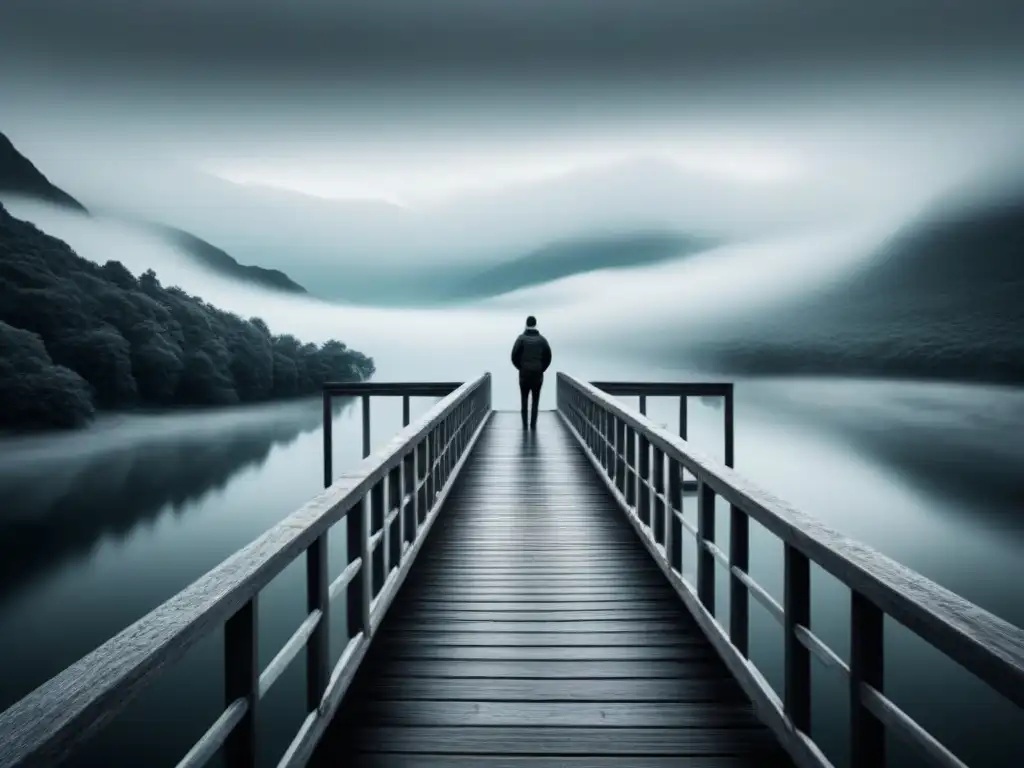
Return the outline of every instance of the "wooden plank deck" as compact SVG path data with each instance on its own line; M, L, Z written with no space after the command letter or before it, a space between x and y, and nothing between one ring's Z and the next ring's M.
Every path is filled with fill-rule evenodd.
M594 766L689 766L711 768L791 766L770 731L756 720L749 702L643 548L555 413L544 412L535 433L523 432L518 413L495 413L406 582L379 631L346 700L311 763L318 766Z

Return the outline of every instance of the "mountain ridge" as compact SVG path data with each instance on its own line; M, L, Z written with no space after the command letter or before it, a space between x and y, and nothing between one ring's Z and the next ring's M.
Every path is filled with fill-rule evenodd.
M281 270L242 264L224 250L186 230L159 222L133 218L126 222L145 230L176 246L197 262L219 274L268 289L290 293L308 295L308 291ZM0 131L0 193L6 192L10 194L56 205L90 217L103 216L103 212L92 212L73 197L55 185L23 154L18 150L7 136Z
M4 133L0 131L0 191L45 201L89 215L89 211L76 199L55 185L24 155L15 147L13 143Z
M102 265L79 256L68 243L15 216L0 203L0 432L87 426L98 410L219 406L280 400L320 392L324 381L364 381L375 371L372 359L334 339L321 344L303 343L289 334L275 335L259 317L245 319L174 286L163 287L152 268L134 276L121 262L110 260Z
M616 232L563 239L547 243L522 255L478 270L449 289L449 298L457 299L490 298L569 277L603 270L636 268L685 257L714 246L719 242L713 238L659 230L628 232Z
M166 224L155 222L134 222L140 227L154 233L185 251L192 257L217 273L270 289L288 293L308 295L308 290L293 280L281 270L242 264L224 250L189 232Z
M1024 253L1024 196L997 196L982 205L961 209L955 217L945 202L934 207L883 243L855 273L839 284L821 288L777 310L741 318L717 328L705 328L700 341L678 345L676 351L726 374L759 375L825 375L935 379L1006 384L1024 384Z

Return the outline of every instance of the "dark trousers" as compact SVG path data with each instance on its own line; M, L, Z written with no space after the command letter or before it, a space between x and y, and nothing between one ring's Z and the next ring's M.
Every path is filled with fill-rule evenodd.
M539 398L543 382L543 372L519 372L519 382L521 394L521 411L523 426L527 426L528 400L532 393L532 408L530 412L530 427L535 427L537 422Z

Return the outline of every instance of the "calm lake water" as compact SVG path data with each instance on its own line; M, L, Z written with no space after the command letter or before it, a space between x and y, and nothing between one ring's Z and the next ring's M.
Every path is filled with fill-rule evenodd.
M321 487L321 414L318 400L210 413L117 417L77 435L0 441L0 709L6 707L168 598L311 498ZM1017 625L1024 625L1024 519L1022 490L1024 390L885 382L798 380L741 382L736 389L736 466L768 489ZM887 691L896 702L973 766L1018 767L1024 755L1024 716L906 630L887 625ZM222 634L216 632L123 712L72 764L173 766L221 711ZM300 559L280 575L260 598L261 663L269 661L304 616L304 564ZM273 766L302 720L304 662L301 655L270 692L259 714L264 764ZM839 675L815 666L815 733L837 765L843 765L845 694ZM812 623L817 634L847 658L849 594L827 575L814 570ZM781 692L782 631L752 600L753 659ZM782 602L781 544L754 525L751 574ZM721 410L715 401L690 400L690 440L721 457ZM361 460L359 407L343 406L335 416L335 472ZM385 441L402 425L400 399L373 400L373 444ZM651 399L648 416L668 426L679 423L674 400ZM510 375L495 378L495 407L514 408L516 396ZM337 529L330 538L332 579L342 568L343 533ZM334 659L342 652L343 611L335 610L331 628ZM632 371L628 378L683 379L682 373ZM724 571L720 571L719 616L728 616ZM696 547L687 539L683 557L691 579ZM895 744L894 766L919 764ZM413 400L413 418L433 405L433 399ZM554 407L553 377L545 387L544 407ZM719 509L721 542L727 544L726 509ZM691 498L685 512L693 520L697 507Z

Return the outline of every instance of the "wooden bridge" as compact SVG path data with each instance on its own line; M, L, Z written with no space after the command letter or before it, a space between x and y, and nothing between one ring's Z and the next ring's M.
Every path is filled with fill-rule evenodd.
M937 767L964 765L885 696L883 617L908 627L1020 708L1024 706L1024 632L770 496L732 469L732 385L590 383L558 374L557 411L543 413L535 431L524 431L517 414L492 411L490 375L466 383L329 385L325 393L325 491L195 583L0 715L0 768L55 765L199 640L224 628L224 711L178 766L201 766L219 753L228 768L253 767L259 748L256 714L262 698L292 661L306 655L306 717L278 766L651 766L830 766L811 734L811 663L815 659L843 673L849 682L849 764L861 768L886 766L886 733L904 737ZM257 608L261 590L301 555L307 564L307 617L265 669L257 663ZM832 651L811 629L810 564L815 563L847 586L851 592L849 660ZM784 692L778 697L750 658L749 603L751 596L777 618L784 628ZM364 462L336 478L331 475L331 397L362 397ZM687 396L724 397L725 464L704 456L685 441ZM749 523L752 518L784 542L784 601L781 605L749 575ZM402 396L405 428L370 457L369 397ZM646 396L678 395L682 400L679 436L658 427L644 417ZM334 604L346 612L347 644L339 659L330 659L327 618ZM328 574L327 536L344 528L349 564L338 574ZM410 425L409 397L441 396L430 412ZM683 536L696 540L695 584L683 576ZM716 499L728 505L728 536L716 534ZM696 526L683 515L684 498L696 496ZM727 595L716 595L716 572L724 570ZM615 397L639 396L639 413Z

